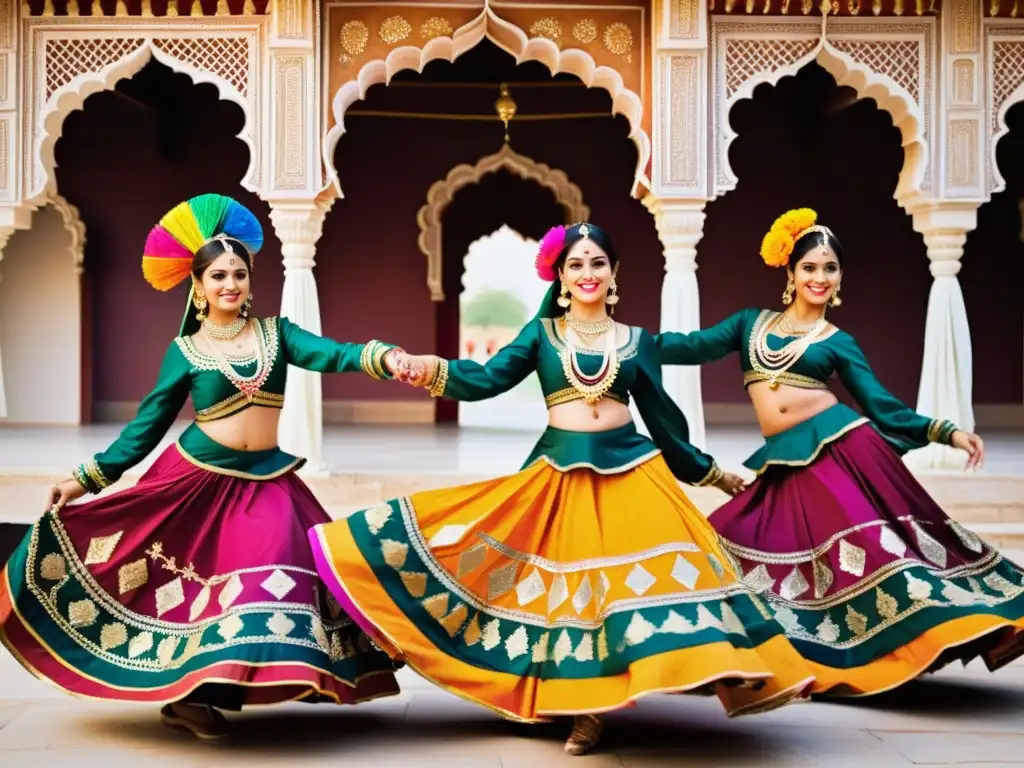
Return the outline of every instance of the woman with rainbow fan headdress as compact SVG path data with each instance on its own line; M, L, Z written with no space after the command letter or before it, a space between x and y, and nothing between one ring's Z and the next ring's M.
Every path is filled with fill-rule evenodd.
M699 365L738 352L746 386L766 441L744 464L758 475L754 484L709 517L747 583L767 600L790 640L811 664L817 679L814 692L835 695L866 695L885 691L952 661L982 657L992 671L1024 652L1024 573L970 531L948 517L926 493L900 459L900 454L935 442L965 450L968 468L980 466L985 451L981 439L947 422L920 415L896 399L880 384L854 338L825 319L826 308L840 306L843 252L837 237L808 209L797 209L780 216L764 239L760 255L769 266L786 268L788 279L782 299L784 311L745 309L713 327L686 334L666 333L656 337L662 364ZM864 414L838 402L827 383L836 374Z
M647 332L613 322L609 312L620 299L616 280L618 260L610 238L601 228L587 223L555 228L543 238L537 262L540 277L553 283L538 315L484 366L470 360L414 359L412 383L427 387L432 395L468 401L488 399L507 391L536 370L549 408L549 426L518 474L466 486L418 493L316 528L309 533L320 574L349 615L385 650L444 688L517 721L533 722L564 715L576 718L565 750L579 756L596 746L603 727L602 713L622 708L651 693L715 692L731 715L763 711L804 696L813 679L762 601L738 580L706 519L689 501L677 481L734 490L741 482L687 442L687 422L662 387L656 346ZM632 396L654 439L639 434L627 403Z
M78 467L71 478L53 487L47 512L28 534L0 576L0 640L29 671L70 693L92 698L160 703L163 723L214 739L227 731L221 709L296 700L353 703L398 693L391 660L373 645L322 587L306 540L307 529L330 519L295 472L303 461L278 449L276 439L288 364L325 373L361 371L376 379L389 379L403 366L401 350L375 341L364 344L341 343L310 334L283 318L253 318L250 280L254 258L263 243L262 228L252 213L231 198L203 194L173 208L148 235L143 258L144 277L158 290L168 290L188 279L191 287L182 328L166 352L155 389L142 401L137 416L108 449ZM133 487L82 504L64 505L84 495L102 491L157 447L190 395L196 419Z

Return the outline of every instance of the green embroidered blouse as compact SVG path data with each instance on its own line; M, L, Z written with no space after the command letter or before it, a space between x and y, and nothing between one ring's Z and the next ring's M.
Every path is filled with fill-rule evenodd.
M377 379L391 379L384 365L384 357L394 346L375 341L362 344L339 342L307 332L286 318L255 319L255 327L269 372L259 391L250 399L237 389L220 370L216 359L202 352L190 337L178 337L170 345L165 355L155 387L141 402L136 418L128 424L110 447L76 469L73 476L89 491L96 493L120 478L123 473L146 457L159 443L177 417L187 398L191 396L196 413L196 423L225 418L250 407L282 408L288 365L323 373L341 373L362 371ZM277 449L252 452L234 451L211 441L194 423L182 435L177 446L188 458L201 466L247 477L268 478L296 467L302 461ZM242 377L253 376L257 366L257 356L252 354L241 358L228 358L229 365Z
M779 383L803 388L828 389L830 378L836 374L866 416L900 454L936 441L947 445L957 428L951 422L926 418L902 403L879 382L858 344L850 334L832 326L817 338L787 372L776 377ZM756 370L751 360L758 332L780 314L771 310L744 309L714 326L688 333L668 332L654 337L661 363L669 365L699 365L720 359L733 352L739 352L745 387L768 378ZM837 438L867 420L846 406L836 406L783 433L769 438L766 445L744 463L760 472L770 463L796 465L811 463L825 443ZM767 344L777 350L795 338L768 334Z
M605 473L623 472L661 452L677 479L693 484L712 484L723 475L713 460L688 442L688 426L684 416L663 388L657 347L651 335L642 329L630 327L627 342L616 351L621 366L607 397L628 405L631 395L653 439L642 436L631 426L605 432L571 432L550 428L543 434L524 466L544 459L561 471L584 467ZM478 401L496 396L513 388L533 372L537 371L548 408L583 397L569 385L563 368L566 345L560 330L561 323L547 318L535 318L525 326L515 340L501 349L485 365L469 360L440 360L434 380L428 387L432 395L465 401ZM601 364L601 352L579 349L579 366L585 374L596 374Z

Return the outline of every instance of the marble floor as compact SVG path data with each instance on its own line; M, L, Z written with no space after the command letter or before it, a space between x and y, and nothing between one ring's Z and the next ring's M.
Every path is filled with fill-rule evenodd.
M727 720L715 698L652 696L633 709L611 716L603 750L585 758L569 758L562 753L565 725L515 726L443 692L404 670L399 673L404 692L399 696L350 708L296 704L250 710L230 717L234 731L226 741L211 746L160 726L155 707L74 700L26 674L7 653L0 649L0 764L6 768L259 768L277 766L368 768L645 768L687 766L817 766L833 768L1024 765L1024 661L991 675L980 665L948 669L893 693L845 704L801 703L767 714Z

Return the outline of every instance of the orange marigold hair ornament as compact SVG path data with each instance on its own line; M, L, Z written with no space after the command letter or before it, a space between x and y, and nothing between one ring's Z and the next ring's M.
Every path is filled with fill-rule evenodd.
M776 219L768 233L764 236L760 252L762 258L768 266L781 267L788 265L797 240L815 225L817 220L817 214L814 210L807 208L800 208L788 211Z

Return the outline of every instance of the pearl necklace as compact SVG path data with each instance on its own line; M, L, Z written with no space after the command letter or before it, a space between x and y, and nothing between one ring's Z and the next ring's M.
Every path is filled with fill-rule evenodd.
M251 402L255 396L261 389L269 375L271 369L266 360L266 351L262 335L255 328L256 346L256 367L252 375L247 376L238 373L228 361L223 353L213 340L204 323L202 330L214 354L213 356L221 373Z
M589 322L581 320L570 313L565 313L564 318L566 325L583 338L588 338L596 337L607 332L613 328L613 322L610 316L596 322Z
M620 362L617 356L617 341L614 325L606 336L605 348L602 354L602 361L597 372L591 375L584 373L579 363L577 347L569 340L568 335L564 335L564 348L560 356L565 377L571 387L581 395L587 404L593 408L593 418L599 418L596 405L609 391L617 377L620 367Z
M767 340L773 325L779 318L765 319L750 337L749 348L751 364L755 371L767 379L770 389L777 390L779 386L778 378L800 359L815 338L827 324L825 318L819 318L812 326L807 334L786 344L778 350L769 347Z
M235 318L232 322L226 325L218 325L211 322L208 318L203 320L203 329L207 336L212 339L228 341L233 339L240 335L246 326L246 319L240 316Z

